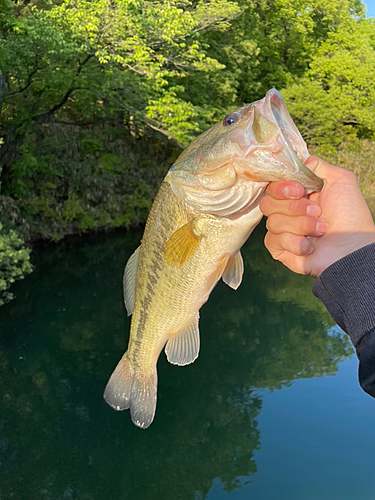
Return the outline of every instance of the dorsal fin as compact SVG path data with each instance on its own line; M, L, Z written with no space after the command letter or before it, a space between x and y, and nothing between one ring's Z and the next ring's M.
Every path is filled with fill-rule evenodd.
M168 341L165 347L165 351L167 358L170 363L182 366L189 364L195 361L199 354L200 343L198 322L199 320L199 314L197 313L190 325L183 330L173 335Z
M135 286L136 274L138 265L140 245L134 252L129 259L126 265L124 272L123 280L124 300L127 311L129 317L132 313L134 308L135 294Z
M222 278L225 283L232 288L236 290L242 282L242 278L244 270L244 266L242 257L240 251L236 252L228 261L227 265L223 273Z

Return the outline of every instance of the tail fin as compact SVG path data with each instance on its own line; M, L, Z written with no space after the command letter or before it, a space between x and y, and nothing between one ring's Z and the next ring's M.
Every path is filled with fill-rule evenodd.
M148 427L153 422L156 407L157 393L157 375L156 368L149 374L142 374L135 371L128 358L127 352L125 353L112 374L108 382L104 392L104 399L111 407L118 411L124 410L130 408L131 416L133 423L137 426L144 429Z

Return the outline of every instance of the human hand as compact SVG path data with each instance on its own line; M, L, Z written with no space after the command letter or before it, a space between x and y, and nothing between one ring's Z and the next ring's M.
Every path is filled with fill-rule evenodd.
M306 162L306 166L325 181L322 191L305 195L303 186L295 181L269 183L266 191L267 195L261 200L260 208L264 215L268 217L265 244L274 259L278 260L294 272L318 277L329 265L364 246L375 242L375 226L370 212L359 188L354 173L331 165L316 157L309 157Z

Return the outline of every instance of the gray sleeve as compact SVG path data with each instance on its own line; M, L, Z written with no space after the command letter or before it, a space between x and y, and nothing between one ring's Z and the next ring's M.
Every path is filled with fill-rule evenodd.
M321 300L336 323L349 335L354 346L357 347L365 336L375 330L375 244L370 244L352 253L336 262L327 268L315 281L312 288L313 294Z
M359 361L359 382L363 390L375 399L375 244L371 244L347 256L328 267L314 283L312 288L313 292L324 304L328 311L339 326L349 335L356 350Z

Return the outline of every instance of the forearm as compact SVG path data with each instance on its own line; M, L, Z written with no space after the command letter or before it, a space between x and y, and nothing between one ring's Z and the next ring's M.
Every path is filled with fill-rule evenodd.
M327 268L315 281L312 288L313 293L323 302L328 311L339 326L349 335L356 350L360 363L359 374L360 384L366 392L375 397L375 243L364 247L339 260Z

